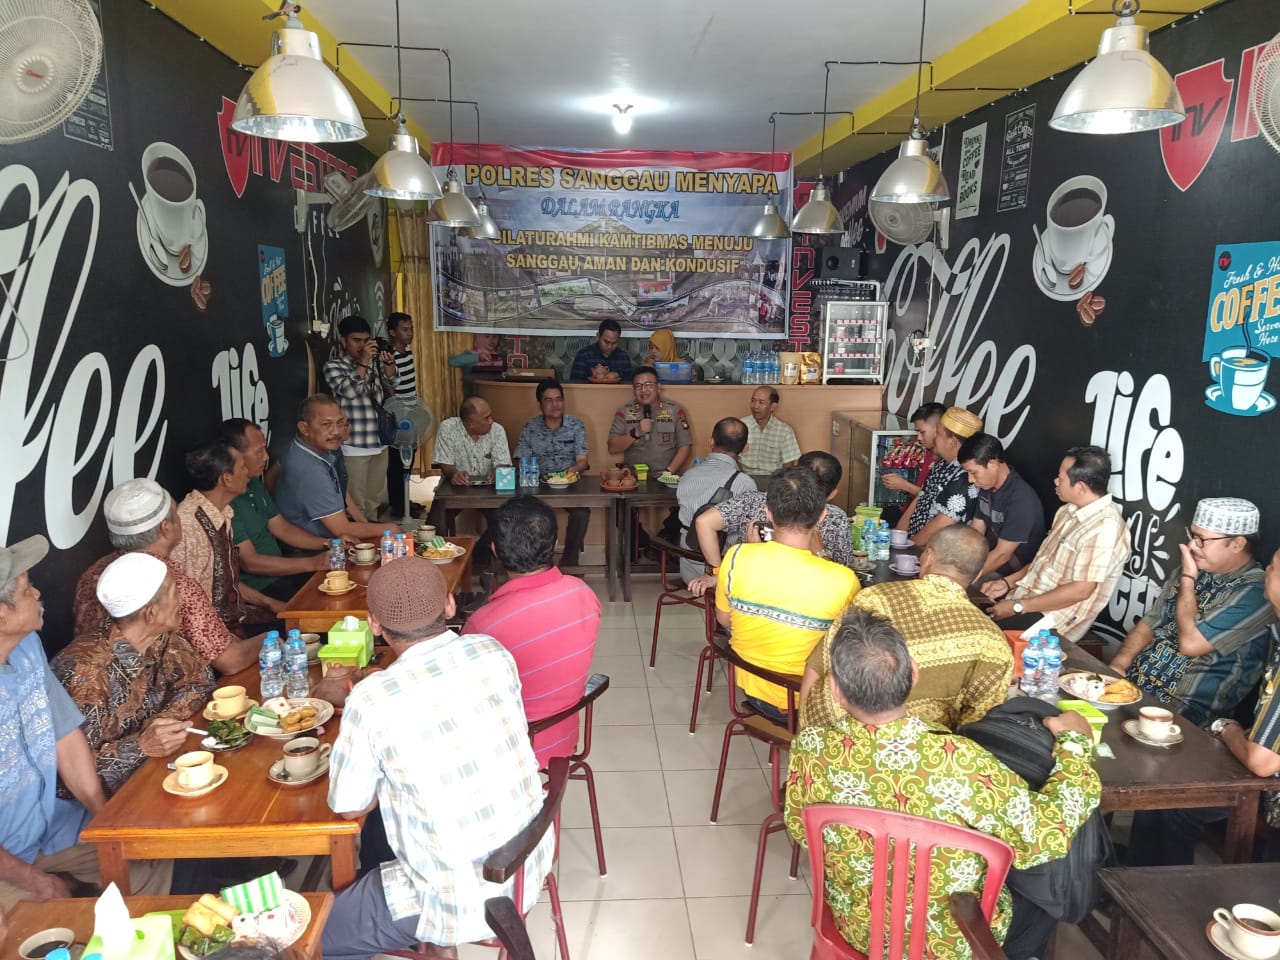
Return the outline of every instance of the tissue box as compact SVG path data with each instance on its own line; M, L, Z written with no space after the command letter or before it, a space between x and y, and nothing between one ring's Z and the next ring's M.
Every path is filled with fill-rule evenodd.
M1060 700L1058 705L1061 710L1070 710L1084 716L1089 723L1092 730L1095 745L1101 742L1102 731L1108 721L1106 713L1088 702L1080 700Z
M248 882L225 888L221 892L222 899L238 910L240 914L257 914L272 910L280 905L283 885L278 874L274 871Z
M514 466L497 466L494 471L495 479L495 491L501 493L514 493L516 486L516 470Z
M328 642L320 651L319 656L322 666L340 659L344 661L351 656L355 657L355 667L365 667L372 657L374 639L367 620L359 620L355 629L347 629L344 624L345 620L336 622L329 630L327 636Z
M175 942L172 918L166 913L144 915L130 921L136 936L130 943L127 952L113 951L110 960L172 960L175 956ZM95 933L89 940L84 951L84 956L103 953L103 939Z

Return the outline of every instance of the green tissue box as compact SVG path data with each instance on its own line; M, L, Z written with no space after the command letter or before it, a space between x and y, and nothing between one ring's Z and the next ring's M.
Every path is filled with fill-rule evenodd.
M319 658L323 666L327 662L341 661L345 663L354 656L356 666L362 668L367 665L372 657L374 641L373 634L366 620L358 620L354 628L349 628L343 620L336 623L328 630L327 644L319 651Z

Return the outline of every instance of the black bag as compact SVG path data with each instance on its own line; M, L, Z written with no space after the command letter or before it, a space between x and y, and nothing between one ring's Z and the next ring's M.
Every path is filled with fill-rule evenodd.
M398 419L379 402L371 397L371 401L377 416L378 435L381 443L387 446L394 446L399 430Z
M1115 864L1115 855L1109 831L1100 811L1096 809L1078 830L1065 857L1028 869L1011 868L1006 882L1009 887L1059 921L1075 924L1084 919L1097 903L1101 892L1097 870ZM983 718L958 729L957 733L978 743L1025 780L1032 789L1040 789L1054 768L1052 753L1056 738L1042 723L1044 717L1058 715L1060 711L1056 706L1031 697L1016 697L990 710Z
M715 490L707 501L696 509L687 528L685 528L684 544L685 548L701 552L695 528L695 521L701 514L727 500L733 497L732 487L737 477L741 475L741 470L735 469L732 475L719 487ZM719 534L720 547L723 552L725 544L725 534L722 530Z

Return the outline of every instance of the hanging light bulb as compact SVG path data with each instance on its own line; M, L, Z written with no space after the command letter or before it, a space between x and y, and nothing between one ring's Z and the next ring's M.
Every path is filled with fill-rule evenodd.
M479 221L477 225L468 228L468 235L478 239L498 240L501 236L500 229L490 214L488 204L482 194L475 206L476 213Z
M1083 68L1061 97L1049 122L1052 128L1066 132L1093 134L1118 134L1147 131L1181 123L1186 119L1186 110L1179 92L1169 72L1149 53L1149 29L1137 24L1134 18L1141 8L1137 0L1116 0L1112 6L1118 17L1117 24L1102 33L1097 57Z
M614 108L617 112L612 118L612 125L616 132L621 135L625 135L629 133L632 127L633 119L630 113L634 105L628 104L624 106L617 104L613 104Z
M432 204L428 216L429 220L442 226L455 228L466 227L475 227L482 223L476 208L465 194L461 184L451 169L443 186L443 195Z
M751 231L751 236L758 239L786 239L790 237L791 231L786 221L780 214L777 205L771 197L766 203L761 217L754 225ZM771 114L769 121L772 131L771 150L770 154L771 160L776 153L776 124L775 117Z
M388 150L377 160L373 168L374 183L364 190L366 194L377 197L400 200L433 200L442 197L442 190L431 166L420 154L417 139L408 133L404 123L404 116L399 115L397 133L390 137Z
M822 178L822 168L825 152L825 136L830 72L828 68L826 75L822 116L822 129L818 176L818 181L811 192L807 201L796 213L791 222L791 232L811 234L843 233L844 227L838 212L830 200L830 195Z
M358 109L342 82L323 62L317 35L304 29L298 18L296 5L287 2L276 15L287 17L284 27L274 31L270 56L255 70L239 96L230 126L238 132L271 139L317 143L361 140L367 134Z

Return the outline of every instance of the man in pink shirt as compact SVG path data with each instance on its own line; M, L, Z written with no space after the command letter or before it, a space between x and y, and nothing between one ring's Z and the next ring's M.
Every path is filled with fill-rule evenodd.
M601 607L594 593L580 578L564 575L552 560L557 537L557 521L551 508L532 496L514 497L491 514L494 553L510 578L467 621L462 632L486 634L498 640L514 657L520 677L526 718L532 722L571 706L581 698L589 672L601 618ZM578 720L576 715L537 735L532 744L540 767L546 767L552 757L572 755L578 743Z

